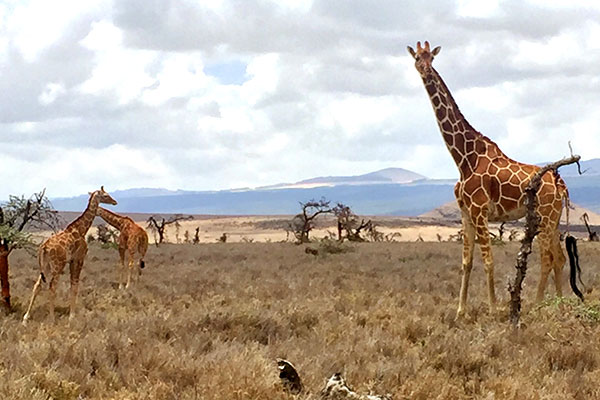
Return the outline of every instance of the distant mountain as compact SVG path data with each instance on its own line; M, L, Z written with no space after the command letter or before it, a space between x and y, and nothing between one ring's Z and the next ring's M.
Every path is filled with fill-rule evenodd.
M190 191L142 188L110 192L119 204L110 208L118 212L210 214L221 215L253 215L294 214L299 211L299 203L323 197L335 203L340 202L349 205L358 215L382 215L417 216L454 201L453 188L456 180L450 179L443 180L429 179L417 173L399 168L390 168L367 174L355 176L321 177L304 180L296 183L282 184L254 189L237 189L217 191ZM575 166L569 166L559 169L568 186L572 202L584 208L600 214L600 158L582 162L582 168L588 172L579 176ZM58 211L72 211L83 210L87 204L88 194L70 198L52 199L53 204ZM437 211L438 217L449 217L454 210L443 209Z
M296 214L299 210L299 203L324 197L333 203L340 202L351 206L354 211L363 215L418 215L452 199L452 190L453 180L430 180L420 174L401 168L389 168L358 176L318 177L291 184L282 184L254 189L239 189L216 191L173 191L162 189L142 188L111 192L112 196L118 201L118 205L110 208L118 212L211 214L222 215L259 214ZM75 197L51 199L56 210L65 211L83 210L87 205L88 194Z
M262 187L258 189L273 189L296 188L306 188L324 186L353 185L395 184L404 184L426 179L426 177L412 171L400 168L388 168L362 175L354 176L334 176L318 177L304 180L294 183L285 183Z
M159 188L135 188L131 189L112 191L111 194L116 196L123 197L143 197L160 196L179 195L184 194L195 193L194 191L176 190L171 190Z

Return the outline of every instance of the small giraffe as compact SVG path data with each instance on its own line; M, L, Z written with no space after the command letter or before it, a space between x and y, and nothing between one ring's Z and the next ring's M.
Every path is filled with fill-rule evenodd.
M432 50L426 41L423 48L418 41L416 51L409 45L408 50L415 60L415 67L420 74L434 110L439 128L447 147L459 170L460 178L454 189L458 205L461 210L464 239L462 266L462 279L457 317L464 316L469 280L472 267L474 243L479 243L487 277L490 313L494 313L496 300L494 289L494 267L487 222L518 220L526 215L525 190L531 178L541 167L515 161L506 156L493 141L474 129L463 116L446 85L438 73L432 66L432 61L442 48L437 47ZM562 270L566 259L560 245L558 226L564 202L568 202L568 190L563 180L553 172L548 172L543 177L541 186L537 194L537 212L540 218L538 241L541 257L541 276L537 291L537 301L543 299L549 273L553 270L557 296L562 296Z
M42 243L38 252L38 259L40 267L40 275L34 286L29 306L23 318L24 323L28 322L34 301L41 288L42 282L46 283L46 278L50 277L49 286L49 321L54 322L54 304L58 279L67 264L69 264L70 274L70 301L69 320L74 317L75 308L79 282L79 278L87 251L86 235L96 215L99 203L117 205L116 201L102 188L90 194L88 205L85 211L62 231L52 236Z
M123 287L125 269L128 268L127 278L125 288L129 288L131 284L132 273L135 265L139 265L139 269L145 267L144 257L148 247L148 236L145 230L128 217L119 215L103 208L99 206L97 214L109 224L119 230L120 234L119 239L119 252L121 264L118 275L119 283L119 288ZM126 267L125 262L126 257L128 267Z

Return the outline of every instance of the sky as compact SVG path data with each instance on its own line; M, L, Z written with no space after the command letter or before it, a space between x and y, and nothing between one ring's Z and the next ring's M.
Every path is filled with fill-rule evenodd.
M105 186L107 191L144 187L192 190L215 190L260 186L330 175L358 175L389 167L405 168L432 178L458 178L457 170L441 138L429 100L406 47L425 40L442 48L434 63L470 124L495 141L508 156L530 164L556 160L569 155L568 142L583 159L600 158L600 3L595 1L521 0L494 1L400 0L0 0L0 199L45 189L50 197L74 196Z

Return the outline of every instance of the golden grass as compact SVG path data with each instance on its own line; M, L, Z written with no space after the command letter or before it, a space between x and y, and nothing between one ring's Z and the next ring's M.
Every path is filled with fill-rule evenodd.
M495 316L488 316L482 266L477 258L471 282L468 320L454 322L460 278L460 243L350 243L352 250L333 255L322 251L316 256L304 253L304 247L286 243L241 243L150 246L142 281L130 292L116 290L116 251L92 246L82 275L78 317L69 325L65 289L69 276L63 276L56 325L46 325L46 292L41 292L27 327L20 323L37 271L37 261L21 251L11 255L12 294L16 312L0 318L0 399L288 399L278 381L276 357L293 361L310 393L299 397L312 400L333 372L342 372L350 386L360 393L391 393L394 399L600 399L600 350L598 304L594 292L585 307L570 299L550 299L538 306L532 304L538 272L537 256L533 255L524 293L524 329L516 334L509 328L506 306ZM518 243L495 247L497 290L506 303L506 281L511 277ZM600 254L598 244L580 243L580 255L587 286L597 287L599 277L594 264Z

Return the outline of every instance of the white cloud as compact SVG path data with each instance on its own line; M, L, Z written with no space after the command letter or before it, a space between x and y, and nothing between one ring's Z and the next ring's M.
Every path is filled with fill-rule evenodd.
M498 1L486 0L487 1L473 0L458 0L457 9L457 15L465 17L489 17L493 15L498 9Z
M39 102L43 105L48 105L54 102L58 97L66 92L65 88L63 83L48 83L38 98Z
M1 166L20 175L0 188L0 199L10 193L32 192L46 186L53 197L82 193L101 184L118 189L137 186L156 186L202 190L264 185L321 175L358 174L392 166L407 168L431 177L449 177L458 175L439 133L429 100L405 47L423 39L444 48L434 62L472 126L494 139L511 158L534 163L562 157L569 138L585 158L600 157L598 138L600 85L596 72L599 61L600 7L590 2L478 1L308 0L255 0L157 1L133 0L53 1L32 0L0 3L0 140L4 145ZM217 72L207 75L204 70L235 63L236 84L223 84Z
M45 50L57 41L64 33L71 23L83 14L92 13L99 13L106 4L101 0L55 0L51 1L39 0L32 0L28 1L16 1L9 7L10 13L4 21L6 25L6 32L16 47L28 62L32 62L38 57L40 52Z
M147 68L157 57L156 51L126 49L123 45L123 36L121 31L109 22L103 21L92 24L91 30L87 37L81 41L81 45L94 52L95 56L95 65L90 78L83 82L79 88L85 94L97 95L109 93L114 93L120 104L125 104L137 99L141 96L143 90L157 82L147 73Z

